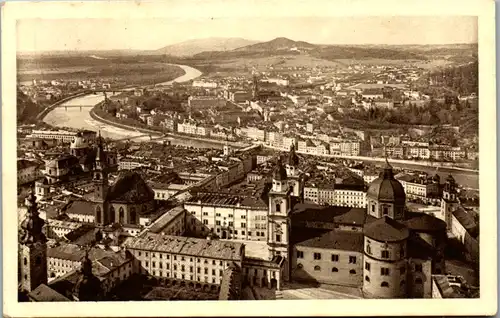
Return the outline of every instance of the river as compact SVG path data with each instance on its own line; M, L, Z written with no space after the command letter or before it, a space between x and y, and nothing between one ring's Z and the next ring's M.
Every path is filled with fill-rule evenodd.
M77 129L100 130L103 137L117 140L144 135L144 133L136 131L131 131L96 121L90 115L91 107L85 107L81 109L78 107L70 107L66 108L65 106L84 106L95 105L104 100L104 94L98 93L78 97L62 104L47 114L43 121L55 127L67 127ZM197 148L222 148L223 144L213 143L194 140L180 139L168 137L163 140L168 140L174 145L189 146ZM199 77L202 73L198 70L185 65L177 65L185 71L185 74L171 81L158 84L159 85L169 85L175 82L184 82ZM150 137L142 137L133 139L135 141L149 141Z
M121 139L139 136L145 134L140 132L127 130L93 120L89 113L92 108L86 107L81 109L78 107L68 107L67 110L64 106L82 106L95 105L104 100L104 94L99 94L95 95L91 94L76 98L62 104L47 114L43 121L53 126L60 127L68 127L76 129L100 130L103 137L113 139ZM450 172L459 184L469 188L479 189L479 177L477 173L461 171L445 168L439 168L438 173L443 181ZM189 146L197 148L216 148L221 149L224 145L217 143L213 143L202 141L168 137L164 140L170 140L172 145ZM198 70L188 66L183 65L179 65L185 72L185 74L171 81L159 84L160 85L169 85L175 82L184 82L199 77L202 73ZM393 163L393 167L412 169L420 171L424 171L432 175L436 172L435 168L423 166L413 166ZM140 137L132 140L137 141L149 141L150 137Z

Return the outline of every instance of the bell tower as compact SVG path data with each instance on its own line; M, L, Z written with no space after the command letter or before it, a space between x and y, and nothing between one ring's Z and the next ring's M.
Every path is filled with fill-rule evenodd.
M96 203L94 212L95 222L98 225L102 225L106 224L107 220L106 213L107 207L107 203L106 199L109 189L107 159L104 150L102 139L99 132L97 148L93 171L94 195L93 201Z
M288 260L290 251L289 247L290 229L291 228L289 215L291 207L291 189L287 181L286 169L283 166L280 158L273 172L272 181L272 188L269 194L268 223L268 230L267 243L269 250L270 258L280 256ZM285 260L285 277L288 277L288 265Z
M34 187L25 202L27 209L27 214L25 220L21 223L21 227L19 241L20 287L22 291L30 292L42 284L47 284L47 240L45 235L42 230L45 222L39 216Z
M451 218L453 211L457 208L459 204L457 194L456 183L454 178L450 174L446 180L443 189L443 196L441 200L441 204L440 213L436 215L436 217L446 222L447 226L447 230L451 230Z
M289 154L287 163L286 164L286 172L288 183L292 189L292 195L302 201L303 197L303 188L302 177L298 169L299 163L299 158L295 150L295 146L296 145L292 144Z

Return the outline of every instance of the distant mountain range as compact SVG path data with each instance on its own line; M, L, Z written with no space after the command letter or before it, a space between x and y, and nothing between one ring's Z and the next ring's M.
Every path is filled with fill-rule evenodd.
M95 58L123 57L132 56L162 56L163 60L168 59L175 61L179 59L211 60L217 60L244 58L257 58L288 55L307 55L311 57L332 61L343 59L379 59L402 60L422 60L445 59L457 62L466 62L477 58L477 44L421 45L338 45L314 44L302 41L296 41L283 37L279 37L269 41L263 42L254 41L242 38L231 38L213 37L211 38L190 40L166 46L156 50L137 50L75 51L44 52L34 53L37 57L50 56L79 56L86 55ZM33 54L18 52L18 58L28 57Z
M182 57L188 56L192 56L199 53L207 51L229 51L243 47L250 46L259 42L240 38L215 38L200 39L190 40L166 46L155 51L156 53Z

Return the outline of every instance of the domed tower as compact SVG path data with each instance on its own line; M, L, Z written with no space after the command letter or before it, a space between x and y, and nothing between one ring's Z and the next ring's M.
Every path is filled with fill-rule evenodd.
M302 199L303 190L302 177L299 172L298 168L299 164L299 158L295 151L295 147L296 146L292 145L287 159L286 168L286 172L288 183L292 189L292 196L297 198Z
M403 220L405 211L406 195L402 184L394 178L394 174L392 168L386 160L386 166L380 176L371 183L366 194L367 208L367 213L376 218L380 218L387 216L396 220Z
M365 225L364 229L363 286L363 293L366 298L405 298L407 295L407 286L406 282L407 272L407 264L406 260L407 250L407 240L410 233L406 226L387 216L386 216Z
M450 230L451 228L451 223L452 215L453 211L457 208L459 204L457 196L457 192L455 179L450 174L445 181L443 189L443 196L441 200L441 206L439 214L435 216L444 221L447 225L447 229Z
M76 136L73 139L70 144L70 154L78 158L80 158L86 155L89 151L89 147L88 142L83 136L81 132L78 132Z
M268 245L270 257L280 256L289 259L289 246L290 224L289 215L291 207L291 203L290 188L287 181L286 171L283 166L280 158L273 172L272 179L272 188L269 194L268 227L267 243ZM285 277L288 278L288 265L285 261Z
M74 300L79 301L97 301L101 299L102 295L102 290L100 280L93 274L92 269L92 262L89 257L87 250L80 271L80 275L74 287L73 292L73 296Z
M45 222L39 216L34 189L32 191L26 199L25 204L27 207L27 214L25 219L21 224L19 239L19 243L20 285L22 290L29 292L35 289L41 284L47 284L47 240L42 230Z

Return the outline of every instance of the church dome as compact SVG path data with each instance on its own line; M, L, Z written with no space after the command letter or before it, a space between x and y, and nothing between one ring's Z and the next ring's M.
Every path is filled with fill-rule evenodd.
M372 222L365 225L363 232L366 237L373 239L380 242L397 242L406 240L409 236L409 231L406 226L389 217L385 216L384 217Z
M70 146L71 149L83 149L88 148L88 144L86 139L84 138L80 132L72 139Z
M402 185L399 181L394 178L394 174L392 168L388 164L387 166L377 179L374 180L370 185L367 192L367 197L378 201L388 202L392 202L399 205L404 205L406 200L406 195L404 189Z

